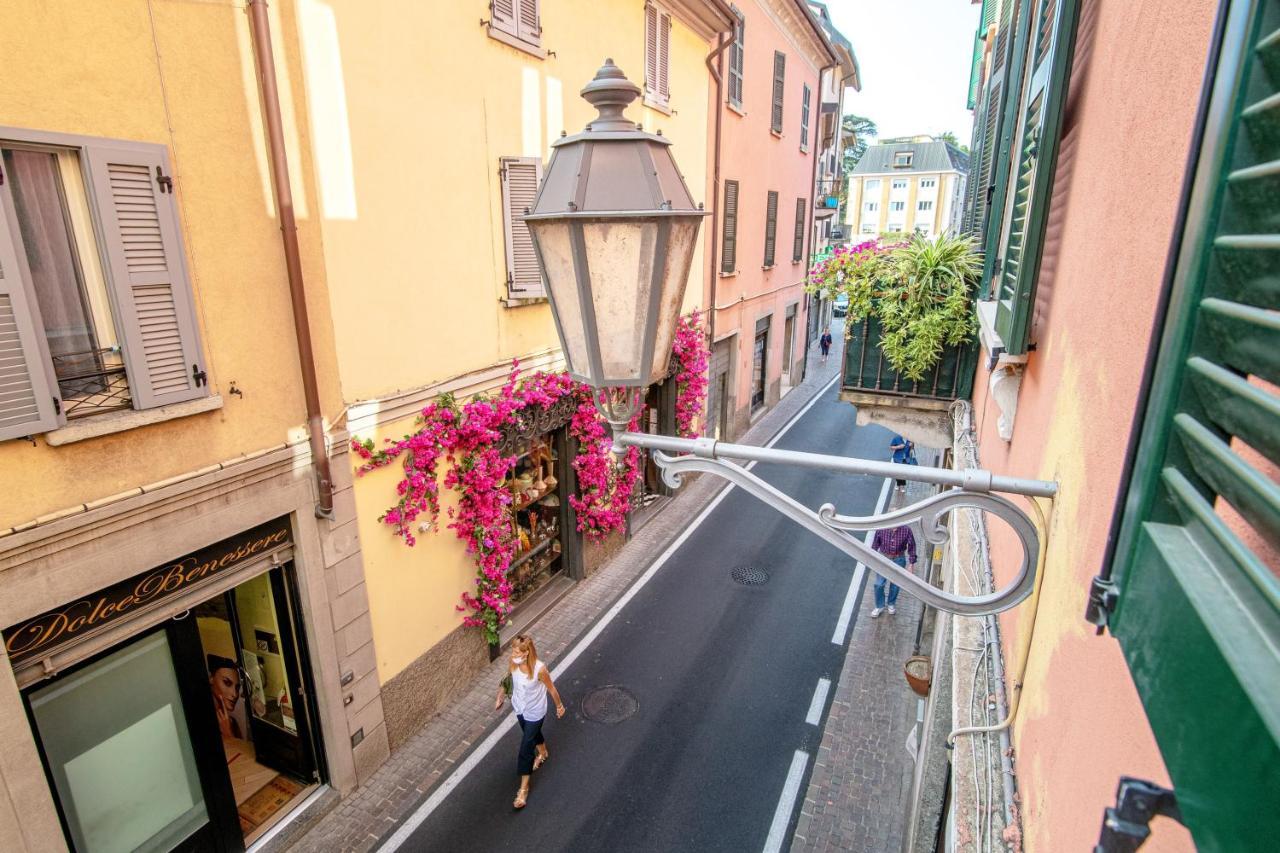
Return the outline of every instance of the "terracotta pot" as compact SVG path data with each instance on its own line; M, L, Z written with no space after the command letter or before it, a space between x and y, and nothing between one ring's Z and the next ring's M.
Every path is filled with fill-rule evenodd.
M928 695L931 684L931 661L928 656L920 655L914 655L908 659L904 665L904 673L907 681L912 690L922 697Z

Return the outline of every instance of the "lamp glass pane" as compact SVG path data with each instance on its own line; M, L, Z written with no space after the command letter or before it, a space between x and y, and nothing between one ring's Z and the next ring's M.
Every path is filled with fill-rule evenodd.
M584 222L583 229L603 374L602 385L638 384L641 379L641 357L648 345L644 338L653 283L653 268L658 226L654 220L599 220Z
M574 264L569 223L565 221L538 220L527 222L539 250L547 282L551 304L557 320L561 343L570 372L583 379L590 375L590 362L588 358L582 309Z
M661 381L667 374L676 323L680 314L689 277L698 229L701 223L701 217L670 218L671 228L661 281L662 292L659 297L659 309L655 339L651 345L654 349L654 357L648 383Z

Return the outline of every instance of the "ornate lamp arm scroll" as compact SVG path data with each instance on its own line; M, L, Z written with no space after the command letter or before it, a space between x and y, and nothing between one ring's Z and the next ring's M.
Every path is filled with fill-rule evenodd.
M655 449L652 455L667 484L677 489L685 472L706 472L728 480L859 562L936 608L959 615L976 616L997 613L1017 605L1031 594L1035 580L1035 561L1039 546L1037 530L1024 513L1007 499L984 492L954 488L898 510L866 517L840 516L829 503L814 512L741 466L717 458L702 444L697 455L672 456ZM890 527L919 520L926 541L936 544L946 541L947 533L940 517L957 507L972 507L998 515L1012 526L1023 546L1023 561L1016 579L1003 589L982 596L959 596L942 591L876 552L848 532ZM623 444L634 443L621 436Z

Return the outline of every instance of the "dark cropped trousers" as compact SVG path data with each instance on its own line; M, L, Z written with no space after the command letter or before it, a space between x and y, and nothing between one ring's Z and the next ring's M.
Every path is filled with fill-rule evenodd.
M522 737L518 754L518 775L523 776L530 775L533 771L533 764L537 745L546 743L541 731L544 719L529 721L519 714L517 718L522 732Z

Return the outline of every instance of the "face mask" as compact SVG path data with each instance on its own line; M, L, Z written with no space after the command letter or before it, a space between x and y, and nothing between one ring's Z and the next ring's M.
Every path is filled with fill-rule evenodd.
M527 658L523 656L519 657L512 658L512 663L519 666L524 664Z

